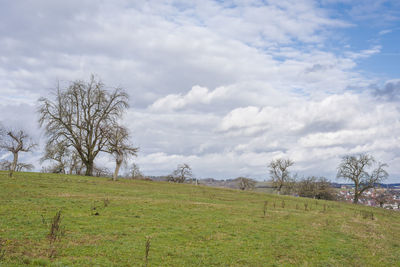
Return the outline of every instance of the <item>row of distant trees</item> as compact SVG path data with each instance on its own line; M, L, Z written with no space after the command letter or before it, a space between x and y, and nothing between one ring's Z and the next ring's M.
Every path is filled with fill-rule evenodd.
M354 197L353 202L358 203L360 196L367 190L375 187L380 183L387 179L388 175L386 170L387 164L379 162L377 162L373 156L368 154L359 154L357 155L347 155L343 157L341 162L338 167L337 178L345 180L354 183ZM328 180L323 177L308 177L297 181L296 176L292 176L289 171L289 168L294 165L294 161L287 159L275 159L269 165L270 176L274 186L279 194L284 193L289 194L295 191L299 196L308 197L328 199L332 199L332 189Z
M95 166L95 160L100 153L107 153L115 159L114 181L118 177L121 166L132 156L136 156L139 148L132 145L130 133L125 126L121 124L121 117L128 107L128 94L121 88L114 88L108 91L103 83L98 80L92 75L89 81L75 81L65 88L59 86L53 91L52 98L39 98L39 124L44 129L47 139L44 155L41 159L42 163L49 161L51 165L46 167L45 171L59 173L94 175L101 176L108 172L103 168ZM376 162L370 154L361 154L354 156L344 156L339 166L337 177L353 182L355 189L354 203L357 203L360 196L363 192L386 179L388 174L384 168L388 165ZM299 195L320 198L328 198L328 182L325 178L309 177L296 182L296 176L292 176L289 170L295 163L290 159L281 159L274 159L269 165L269 173L274 186L279 194L286 194L297 190ZM9 175L12 176L14 171L33 169L33 165L18 162L19 153L32 151L37 145L24 130L16 130L0 127L0 150L12 153L13 157L11 162L5 161L0 164L0 168L9 170ZM170 175L166 177L168 181L181 183L189 179L194 179L191 167L187 164L182 164ZM254 187L254 181L240 176L237 180L240 189L246 189ZM133 179L142 176L137 165L133 165L131 170Z
M269 165L269 172L272 184L278 194L297 195L303 197L332 200L336 199L336 194L330 182L324 177L309 176L309 177L298 178L296 174L292 175L289 169L294 165L294 160L280 158L271 161ZM389 177L386 170L387 164L377 162L372 155L366 154L359 154L357 155L348 155L343 157L341 162L338 167L337 178L352 182L354 185L354 197L353 202L358 203L361 195L367 190L375 187ZM167 176L167 181L182 183L186 180L193 180L192 170L188 164L180 164L177 168L171 175ZM250 190L255 188L256 181L252 179L244 177L239 177L233 180L236 184L237 188L243 190ZM384 199L383 194L379 194L380 198Z

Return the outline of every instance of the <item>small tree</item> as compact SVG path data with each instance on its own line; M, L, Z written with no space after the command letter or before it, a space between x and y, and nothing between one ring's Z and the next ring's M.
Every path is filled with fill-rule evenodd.
M84 168L84 165L81 160L79 156L75 150L69 148L67 142L60 142L52 144L47 144L45 148L45 153L41 160L42 163L46 161L50 161L55 162L47 168L48 172L55 173L72 174L76 174L80 175Z
M273 159L269 165L269 169L271 180L272 178L273 185L277 190L279 195L284 186L289 183L292 179L289 172L288 168L295 164L292 160L279 158L279 159L274 160Z
M297 183L297 187L296 190L298 195L302 197L314 198L319 199L334 200L335 196L334 191L330 183L327 179L323 177L318 177L313 176L305 178L304 178Z
M248 178L243 177L239 177L233 180L236 182L237 187L241 190L249 190L254 189L256 182L255 180Z
M388 192L383 189L379 191L376 191L374 199L379 205L382 209L383 207L383 205L390 202L392 200L391 196Z
M24 163L21 162L17 163L15 171L19 172L24 171L29 171L34 169L34 165L28 163ZM4 161L0 162L0 170L7 171L11 170L12 162L5 160L7 161Z
M113 180L116 181L118 177L119 170L123 162L125 162L129 156L136 156L138 151L138 147L133 147L129 142L129 134L126 128L118 125L115 125L110 132L110 135L108 139L107 146L107 151L114 156L116 163L116 167L113 176Z
M355 156L351 156L347 155L343 157L341 162L338 168L337 178L340 178L354 182L354 196L353 203L357 204L359 199L363 192L371 188L373 188L388 177L388 174L384 168L388 165L383 163L378 163L375 169L370 172L366 171L370 168L376 163L374 157L368 154L360 154Z
M111 172L108 168L95 165L94 166L93 171L93 175L97 177L112 177L112 173Z
M133 163L130 168L128 173L127 176L133 179L142 179L143 177L143 175L141 171L140 170L139 166L135 163Z
M167 176L167 180L170 181L179 183L183 183L187 179L193 178L192 170L190 166L188 164L184 163L177 166L177 169L173 171L172 175Z
M0 143L0 150L11 152L13 156L13 160L9 168L9 177L11 177L16 170L18 163L18 157L20 152L30 152L36 145L24 130L6 130L2 129L3 134Z
M34 169L34 165L29 163L25 163L21 162L22 163L18 163L16 167L16 171L18 172L25 171L30 171Z

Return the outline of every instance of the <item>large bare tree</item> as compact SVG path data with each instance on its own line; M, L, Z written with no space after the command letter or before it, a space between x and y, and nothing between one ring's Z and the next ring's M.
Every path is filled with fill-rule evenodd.
M376 184L381 182L387 178L388 174L384 168L388 166L386 164L378 162L376 166L372 171L368 172L368 169L372 167L376 164L374 157L368 154L360 154L354 156L348 155L344 156L338 168L337 178L341 178L350 181L354 182L354 196L353 203L357 204L359 199L363 192L370 188L374 188Z
M279 195L284 186L290 182L292 178L291 177L288 168L294 165L294 161L293 161L289 159L285 159L279 158L280 159L273 160L270 162L269 167L270 176L272 180L273 184L273 185L277 190Z
M116 163L115 170L113 176L113 180L116 181L118 177L119 170L123 162L126 162L129 156L137 156L138 148L131 145L129 141L129 133L126 128L119 125L114 125L109 133L110 135L108 139L107 146L107 151L114 156Z
M30 152L37 145L28 135L24 130L8 130L2 129L2 137L0 141L0 150L11 152L13 156L13 159L9 168L9 177L12 177L14 172L15 172L18 165L18 158L20 152Z
M63 144L74 149L79 156L86 169L85 175L92 176L93 174L94 161L99 152L105 151L110 135L110 128L114 125L121 116L124 110L128 108L128 96L122 88L115 88L111 93L107 90L102 82L98 80L92 75L88 82L78 80L71 83L68 87L63 89L58 86L55 91L53 99L43 98L39 100L40 125L45 128L46 133L49 138L47 144L52 145L59 143Z

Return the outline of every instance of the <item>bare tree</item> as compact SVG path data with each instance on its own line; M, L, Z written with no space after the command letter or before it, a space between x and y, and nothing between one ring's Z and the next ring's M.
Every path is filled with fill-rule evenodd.
M11 166L11 162L6 160L5 161L1 161L0 164L0 170L3 171L9 171L9 170Z
M375 193L375 197L372 198L377 202L382 209L383 207L383 205L390 202L392 199L392 197L390 193L384 190L380 190Z
M58 143L62 143L67 146L73 148L79 156L86 169L85 175L92 176L93 174L94 161L99 152L104 151L109 140L110 127L112 127L121 116L123 112L128 106L128 95L120 88L116 88L111 92L106 90L104 84L99 81L92 75L89 82L79 81L72 82L69 87L62 89L58 85L55 91L53 100L46 98L39 99L40 105L39 109L40 117L39 121L41 126L45 128L46 133L49 138L47 144L54 145Z
M113 180L116 181L118 177L119 170L123 162L125 162L129 156L136 156L138 151L138 147L133 147L129 142L129 135L128 130L124 127L117 125L115 125L109 132L110 135L108 139L107 146L107 151L114 156L116 163L115 170L113 176Z
M49 167L50 172L57 173L63 173L63 174L67 173L68 162L70 156L70 152L66 144L65 144L61 142L57 142L59 143L48 144L46 145L45 152L44 156L41 158L41 162L48 161L48 160L55 161L53 165Z
M55 163L48 167L48 171L52 173L75 174L80 175L84 167L80 158L76 151L69 149L67 145L63 142L60 142L52 144L47 144L45 150L45 155L41 158L41 162L47 161L49 160L55 162Z
M248 178L243 177L239 177L233 180L236 182L237 187L241 190L249 190L254 189L256 182L255 180Z
M16 170L17 172L26 171L30 171L34 169L34 165L29 163L17 163Z
M36 145L24 130L3 130L3 136L0 143L0 150L11 152L13 156L13 160L9 168L9 177L11 177L16 170L18 163L18 157L20 152L30 152Z
M94 176L99 177L111 177L112 175L111 171L107 168L106 167L102 167L95 165L94 164L93 172Z
M187 164L185 163L177 166L177 169L173 171L172 175L169 175L167 178L168 181L177 182L177 183L181 183L185 182L186 179L190 179L193 178L193 175L191 167Z
M275 160L274 161L273 159L269 165L269 170L272 181L274 186L277 190L279 194L284 186L292 180L288 168L294 164L293 160L280 158Z
M368 154L360 154L355 156L351 156L347 155L343 157L341 162L338 168L337 178L340 178L354 182L354 198L353 203L357 204L359 199L363 192L370 188L374 188L376 184L381 182L388 177L388 173L384 169L388 165L378 162L377 167L370 172L366 170L376 163L374 157Z
M133 163L130 168L128 173L127 176L133 179L142 179L143 177L143 175L141 171L140 170L139 166L135 163Z

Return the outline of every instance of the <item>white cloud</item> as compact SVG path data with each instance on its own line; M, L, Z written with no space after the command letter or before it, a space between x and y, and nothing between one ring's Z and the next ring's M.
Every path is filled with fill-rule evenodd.
M385 35L390 33L394 30L388 29L384 30L379 31L379 33L377 34L381 35Z
M347 53L350 58L354 59L367 58L375 54L380 53L382 47L380 45L376 45L370 48L371 49L367 49L357 52L351 52Z
M213 100L217 99L221 99L225 97L229 89L225 87L220 87L210 92L207 88L196 85L192 87L192 88L188 93L184 95L178 94L171 94L157 100L150 106L150 110L159 111L165 110L168 111L185 108L186 107L190 107L194 105L201 104L210 104Z
M248 1L157 1L135 2L120 0L111 2L83 1L70 1L56 4L44 1L8 2L0 11L0 120L29 127L39 139L41 133L37 130L36 99L41 96L49 96L49 91L60 81L62 86L75 79L87 79L90 73L96 73L109 86L123 86L130 95L131 107L123 120L133 132L133 142L142 148L137 160L145 172L151 174L166 174L173 170L178 163L185 162L192 164L197 175L227 178L243 175L266 178L266 165L272 158L280 156L291 157L297 162L295 170L307 174L323 174L333 178L340 155L358 152L371 152L388 162L399 162L398 150L399 116L395 101L382 102L397 92L397 83L392 81L374 97L363 91L349 91L349 88L366 88L377 79L367 78L357 68L359 62L380 53L384 47L374 44L368 49L356 51L344 42L338 41L345 49L331 49L330 45L338 39L336 34L347 27L355 27L354 21L342 20L331 9L312 0ZM390 170L399 175L400 171L395 163ZM112 166L107 160L101 159L102 163Z

